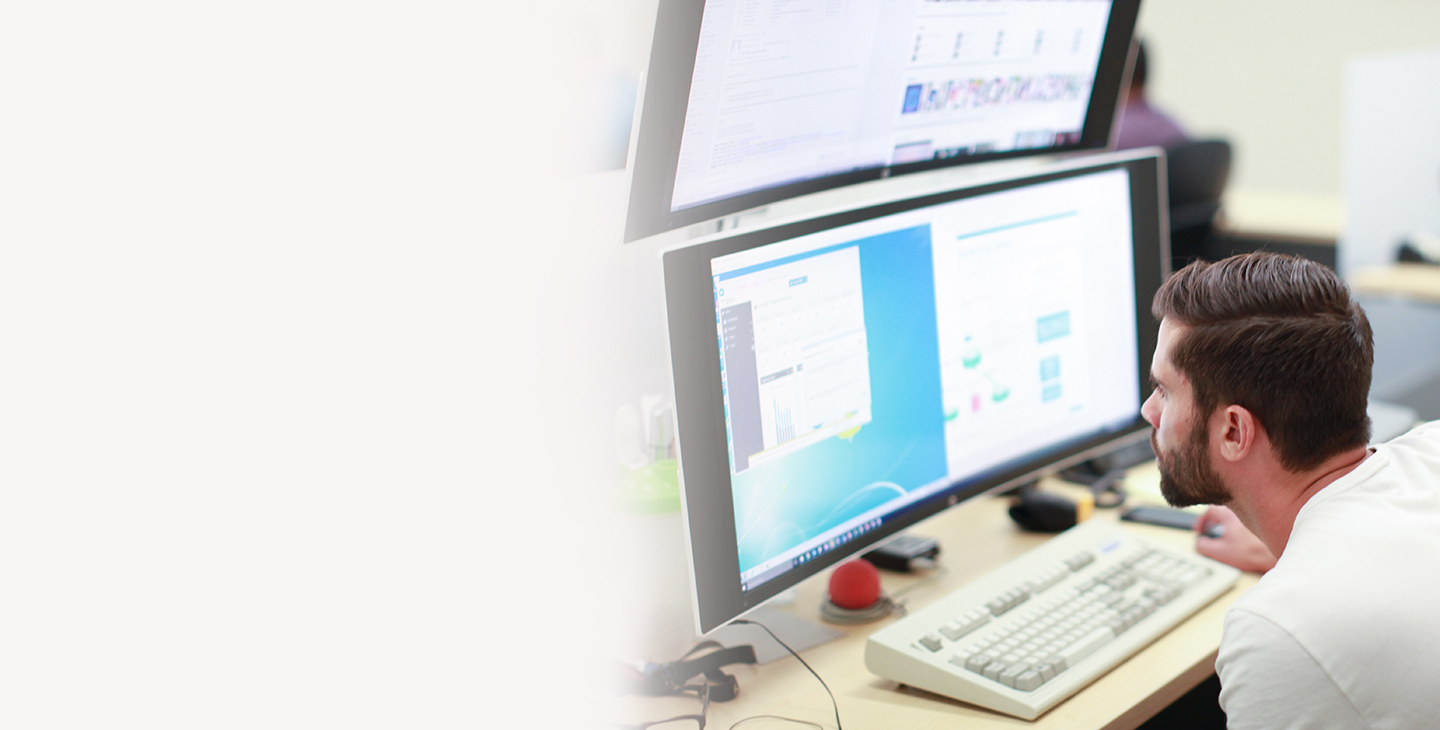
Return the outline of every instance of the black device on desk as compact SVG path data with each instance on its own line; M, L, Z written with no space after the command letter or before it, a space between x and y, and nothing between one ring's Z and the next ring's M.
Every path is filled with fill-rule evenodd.
M897 572L910 572L919 564L933 564L940 552L939 544L935 539L902 533L863 554L862 558L881 569Z
M1158 157L1143 153L1119 153L1059 163L1041 174L843 212L737 235L712 237L662 254L685 514L698 626L702 634L727 623L799 582L945 508L1146 438L1149 426L1139 414L1158 328L1148 308L1165 270Z
M1193 513L1178 509L1155 506L1142 505L1130 508L1121 514L1121 519L1131 521L1189 530L1193 529L1199 516Z
M1123 520L1169 527L1185 530L1194 530L1200 515L1180 509L1158 506L1140 505L1128 509L1120 515ZM1219 524L1211 524L1202 531L1207 537L1216 538L1223 536L1224 528Z

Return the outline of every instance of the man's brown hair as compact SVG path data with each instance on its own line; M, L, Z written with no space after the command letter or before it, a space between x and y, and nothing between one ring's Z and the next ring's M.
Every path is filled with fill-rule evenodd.
M1293 472L1312 470L1334 455L1369 443L1370 424L1366 409L1373 359L1373 336L1368 320L1342 280L1331 269L1307 259L1257 252L1228 258L1216 263L1195 262L1174 273L1155 294L1151 314L1189 328L1171 349L1172 364L1191 382L1200 417L1209 417L1219 405L1241 405L1253 414L1267 434L1283 467Z

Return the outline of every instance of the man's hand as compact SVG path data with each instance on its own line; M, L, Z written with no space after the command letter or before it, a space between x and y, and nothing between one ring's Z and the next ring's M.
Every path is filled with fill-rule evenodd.
M1211 506L1196 523L1197 538L1196 550L1200 554L1248 572L1263 573L1274 567L1277 559L1258 537L1245 528L1236 515L1228 508L1221 506ZM1206 536L1216 524L1224 529L1219 537Z

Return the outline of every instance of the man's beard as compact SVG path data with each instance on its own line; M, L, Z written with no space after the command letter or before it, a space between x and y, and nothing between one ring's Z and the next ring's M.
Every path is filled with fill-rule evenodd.
M1160 486L1162 495L1171 506L1180 507L1208 504L1224 504L1230 501L1231 493L1211 464L1208 453L1208 422L1198 417L1190 430L1190 438L1169 453L1162 453L1153 430L1151 434L1151 443L1156 456L1161 476Z

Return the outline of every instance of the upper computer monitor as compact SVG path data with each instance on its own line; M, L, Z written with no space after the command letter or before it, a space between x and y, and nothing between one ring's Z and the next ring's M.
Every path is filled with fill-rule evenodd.
M944 166L1033 154L1104 148L1108 144L1140 0L661 0L636 136L625 238L629 241L795 196L844 185Z
M700 631L709 632L812 574L948 506L1144 437L1148 427L1140 414L1158 328L1148 309L1169 260L1161 212L1163 170L1158 156L1117 152L1063 163L1047 174L941 193L703 241L662 255L688 541Z

